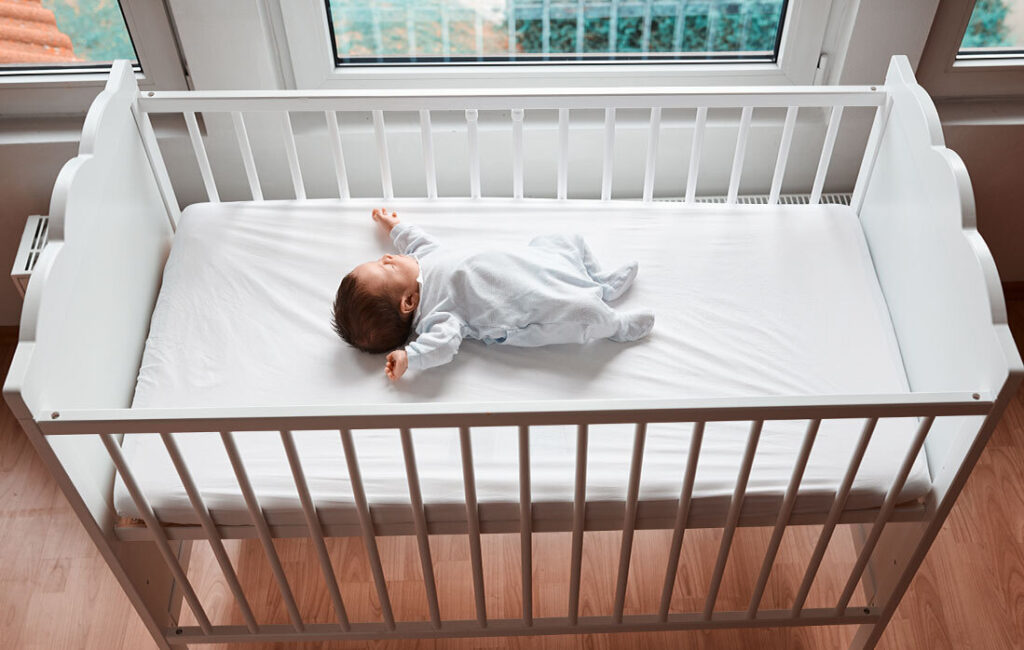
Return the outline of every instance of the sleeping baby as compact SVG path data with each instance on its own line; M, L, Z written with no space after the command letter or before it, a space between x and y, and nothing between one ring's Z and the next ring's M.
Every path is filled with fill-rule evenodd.
M621 342L635 341L649 335L655 320L651 311L618 312L606 303L620 297L632 284L638 269L636 261L613 271L602 271L581 236L543 236L535 238L525 248L471 252L442 244L418 227L400 223L396 213L376 208L372 216L401 252L359 265L341 280L334 305L334 328L343 339L360 350L373 353L387 352L386 376L395 381L409 369L424 369L450 363L466 336L488 343L528 347L606 339ZM397 349L406 343L414 329L417 337L403 349Z

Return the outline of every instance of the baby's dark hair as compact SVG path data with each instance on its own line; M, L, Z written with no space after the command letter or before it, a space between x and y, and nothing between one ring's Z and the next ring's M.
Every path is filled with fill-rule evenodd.
M334 313L333 326L340 337L354 347L365 352L374 353L389 352L403 345L408 339L411 331L412 319L411 314L403 316L396 300L386 296L372 293L357 279L352 272L344 277L339 286L333 308Z

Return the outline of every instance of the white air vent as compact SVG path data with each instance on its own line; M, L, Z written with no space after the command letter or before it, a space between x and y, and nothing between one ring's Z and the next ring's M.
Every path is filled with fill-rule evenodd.
M48 217L36 215L28 216L12 270L11 276L19 293L24 296L32 272L47 241Z
M848 193L830 193L821 195L820 204L827 204L850 205L852 195ZM784 194L779 196L779 205L808 205L810 197L806 194ZM764 194L762 195L743 195L737 197L737 204L767 205L770 195ZM696 202L703 203L723 204L727 202L727 196L708 196L706 197L696 197ZM684 199L656 199L661 201L680 202Z

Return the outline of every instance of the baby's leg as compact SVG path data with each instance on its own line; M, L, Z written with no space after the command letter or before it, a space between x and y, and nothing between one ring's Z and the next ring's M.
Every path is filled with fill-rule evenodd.
M567 317L557 322L531 324L516 330L509 331L503 343L510 345L528 347L569 343L583 343L594 340L608 339L619 342L635 341L648 335L653 327L654 321L654 313L648 311L618 312L594 296L593 302L578 305Z
M653 328L655 320L653 312L646 310L624 312L616 312L618 319L618 328L616 332L608 337L611 341L622 342L636 341L649 335Z
M633 283L638 270L638 262L633 262L611 271L603 271L583 237L579 235L545 235L534 238L530 243L531 246L537 246L551 249L581 262L588 275L601 286L603 300L608 301L615 300L625 293Z

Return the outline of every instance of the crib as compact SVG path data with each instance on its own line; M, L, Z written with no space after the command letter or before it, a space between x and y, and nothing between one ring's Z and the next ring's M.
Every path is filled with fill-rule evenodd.
M882 86L435 91L138 92L131 66L120 61L86 117L79 154L59 172L50 208L50 238L28 285L17 350L3 391L7 402L160 648L208 643L511 636L794 626L856 625L853 648L875 647L1024 374L1010 331L995 265L977 230L970 181L959 158L945 147L935 108L903 57L894 57ZM404 214L444 211L457 223L485 209L520 216L560 209L614 227L638 213L653 223L675 223L697 214L718 224L784 219L854 224L870 286L877 288L902 382L845 394L642 395L560 395L549 390L528 399L365 401L278 404L267 395L256 405L159 406L159 398L173 389L157 386L144 406L137 392L156 330L182 329L153 310L172 287L174 255L223 207L244 223L264 207L295 214L296 224L318 210L366 214L383 200ZM415 537L422 571L427 620L403 620L393 606L377 540L393 535ZM452 618L440 606L430 536L463 535L469 542L475 617ZM519 535L521 613L498 618L487 608L483 535ZM586 533L620 532L613 607L595 616L581 612L581 566ZM351 621L328 542L343 537L361 538L371 570L379 620ZM558 615L534 615L534 535L561 534L570 540L567 598ZM312 620L300 610L273 540L304 537L313 548L332 620ZM715 608L736 531L753 526L771 530L746 608ZM634 536L645 529L671 531L657 609L636 613L628 593ZM251 603L265 595L247 593L224 544L240 538L260 543L288 620L258 620ZM801 525L821 527L791 603L781 607L761 606L785 534ZM279 119L293 202L267 201L250 132L254 120ZM527 196L523 125L535 114L551 115L555 178L550 196ZM206 544L243 620L221 622L208 617L189 572L190 549L197 540ZM223 202L206 146L214 119L229 120L238 146L234 172L249 188L251 201ZM710 580L699 585L704 607L679 612L672 595L698 573L679 565L688 532L720 529L720 544L707 560ZM784 206L784 180L798 165L790 156L798 116L810 111L824 127L819 153L807 161L806 205ZM805 605L832 538L848 526L856 548L835 601L819 608ZM309 198L292 124L315 130L331 156L335 199ZM613 154L622 115L644 115L647 149L634 191L619 191ZM469 191L443 197L435 145L441 115L463 119L449 130L464 139ZM381 196L354 198L349 181L356 169L340 133L353 116L362 116L377 154L366 166L379 176ZM291 496L286 507L273 506L244 446L255 432L271 436ZM714 120L735 132L719 206L703 202L707 135ZM599 177L590 196L570 196L569 136L583 118ZM484 496L494 467L481 459L480 431L503 427L511 493L493 502ZM455 463L447 471L457 495L439 503L427 484L430 436L447 430ZM325 471L346 485L341 505L328 503L304 439L325 430L337 456ZM224 455L229 494L212 494L190 444L205 435ZM542 498L551 469L536 451L543 438L565 436L565 498ZM829 165L838 154L859 168L848 206L823 205ZM714 462L712 445L729 428L735 459L714 501L707 500L700 474ZM195 165L185 172L167 163L153 123L178 125L191 144ZM770 434L789 443L777 482L757 494L759 442ZM512 157L497 186L481 160L481 136L508 138ZM395 114L416 116L421 153L394 160ZM624 461L608 472L593 463L599 427L614 425ZM765 115L778 123L777 148L770 155L748 156L751 125ZM665 123L688 129L688 145L667 173L657 151ZM362 455L372 432L394 433L394 476ZM143 464L142 437L173 479L177 511L155 494L153 466ZM813 489L816 444L826 433L846 450L825 471L834 477ZM867 146L839 138L843 110L870 112ZM197 172L208 200L181 210L175 175ZM658 470L644 450L675 438L675 469ZM760 204L741 205L752 172L768 190ZM904 442L881 466L869 450L891 438ZM641 480L669 477L657 499L645 497ZM397 484L402 495L387 502L374 495L382 481ZM871 470L876 486L858 503L858 475ZM660 191L655 181L672 176L679 192ZM412 191L402 178L413 171L422 175Z

